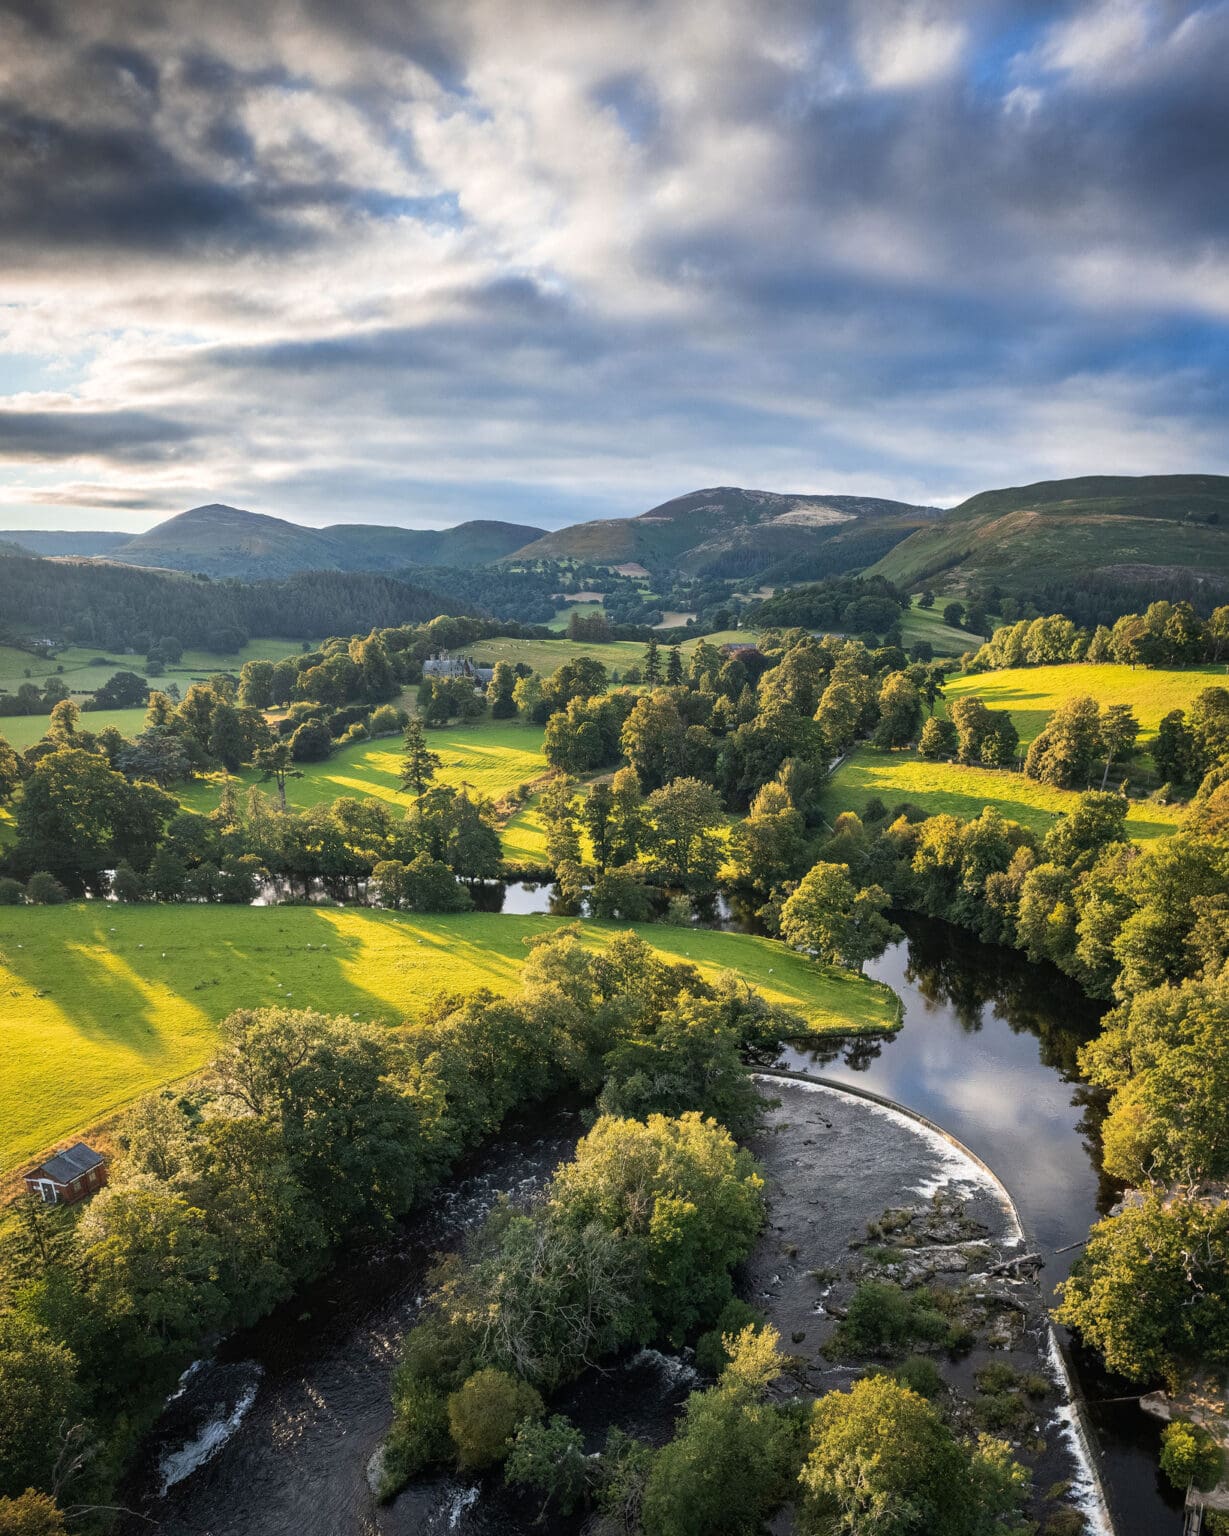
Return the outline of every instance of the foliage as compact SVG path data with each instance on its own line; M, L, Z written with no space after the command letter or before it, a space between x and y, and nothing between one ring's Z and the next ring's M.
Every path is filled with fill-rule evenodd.
M948 1346L960 1337L947 1315L936 1304L941 1297L924 1286L907 1292L893 1283L867 1280L859 1283L849 1304L846 1317L838 1324L828 1347L835 1357L897 1354L919 1345Z
M1198 1366L1223 1371L1229 1364L1229 1207L1180 1197L1165 1203L1152 1196L1093 1226L1087 1246L1064 1285L1057 1320L1079 1331L1104 1356L1107 1366L1134 1381L1147 1382L1162 1376L1174 1383L1187 1369Z
M1214 1488L1223 1475L1224 1455L1219 1444L1206 1429L1186 1421L1176 1420L1166 1425L1162 1433L1161 1469L1176 1489L1183 1492L1192 1487L1204 1491Z
M538 1419L543 1411L541 1396L531 1387L502 1370L485 1368L474 1373L447 1400L448 1427L462 1470L482 1469L503 1460L507 1456L519 1428L526 1421Z
M1025 1532L1019 1513L1027 1487L1027 1476L1000 1442L982 1440L974 1445L956 1439L934 1408L921 1397L884 1375L857 1381L848 1393L830 1392L815 1402L811 1428L811 1445L800 1479L805 1494L798 1521L802 1530L824 1536L908 1536L923 1530L930 1536L990 1536L997 1532Z
M564 1515L571 1514L584 1500L593 1476L590 1462L585 1453L583 1436L564 1416L554 1415L544 1424L530 1418L521 1421L506 1464L505 1477L509 1484L533 1488L544 1496L545 1503L553 1502Z
M781 934L790 945L816 953L823 961L844 965L860 971L866 960L877 956L898 931L883 914L891 896L878 885L858 886L851 880L847 865L821 862L813 866L781 908Z
M775 1328L747 1328L728 1340L729 1362L714 1388L690 1395L680 1429L655 1458L645 1491L642 1516L645 1536L752 1536L763 1528L764 1519L785 1501L798 1468L800 1435L790 1413L767 1401L767 1386L785 1367Z

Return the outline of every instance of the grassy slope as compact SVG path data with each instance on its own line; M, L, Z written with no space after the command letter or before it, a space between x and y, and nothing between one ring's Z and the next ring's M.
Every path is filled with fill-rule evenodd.
M422 919L359 909L77 905L55 908L0 909L0 1159L0 1169L10 1169L160 1085L198 1069L213 1049L218 1022L237 1007L286 1003L393 1024L418 1014L433 993L487 986L501 992L514 989L526 937L559 927L561 919L480 914ZM639 931L663 955L694 960L709 975L730 967L774 999L800 1011L816 1030L845 1032L893 1026L898 1014L893 994L869 980L821 967L769 940L703 930L650 926ZM599 946L624 925L584 924L586 942Z
M909 611L903 615L901 627L903 640L906 647L921 641L930 641L937 656L961 656L964 652L978 648L979 640L965 631L953 628L944 623L940 604L928 610L919 607L916 595Z
M1229 574L1229 541L1224 514L1229 510L1229 479L1217 476L1154 476L1146 477L1090 477L984 492L955 508L939 522L912 534L869 569L907 588L929 583L941 590L959 590L974 576L1025 592L1046 581L1065 580L1115 564L1178 566L1205 573ZM1219 513L1220 524L1208 525L1207 517Z
M1070 812L1079 798L1075 792L1054 789L1016 773L924 761L914 753L883 753L864 747L854 752L838 769L824 791L824 807L830 817L844 810L860 811L867 801L878 796L890 810L906 800L929 814L949 813L968 820L978 815L986 805L994 805L1005 816L1043 834L1060 814ZM1182 807L1164 807L1147 803L1131 803L1127 826L1134 841L1143 842L1171 833L1181 821Z
M630 666L643 664L645 645L634 641L618 641L602 644L561 639L548 641L499 638L477 643L470 653L476 662L489 665L500 659L525 663L541 674L548 675L564 663L580 655L590 655L603 662L609 672L618 671L622 674ZM725 643L754 641L756 637L751 631L729 630L703 637L710 645L719 646ZM681 648L684 655L689 655L700 642L697 638L684 641Z
M515 722L492 721L488 716L475 724L427 731L429 746L442 758L437 780L453 787L465 786L493 800L547 770L542 751L543 728ZM347 796L379 798L391 806L408 809L413 798L400 789L401 739L392 737L346 745L322 763L302 765L304 777L287 781L287 804L301 808ZM220 798L222 777L215 775L179 788L178 795L183 804L200 811L213 810ZM261 780L258 772L246 769L238 776L243 787Z
M964 696L979 696L991 708L1008 708L1023 742L1031 742L1054 709L1071 698L1089 694L1101 705L1128 704L1141 724L1141 741L1154 734L1162 717L1172 709L1189 707L1198 693L1211 686L1229 687L1229 668L1219 664L1180 670L1132 668L1116 664L1073 664L1004 670L950 679L944 692L948 701Z

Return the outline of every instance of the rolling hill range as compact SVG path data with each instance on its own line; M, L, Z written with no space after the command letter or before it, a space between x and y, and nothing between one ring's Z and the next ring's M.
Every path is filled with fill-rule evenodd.
M133 538L129 533L97 531L1 530L0 539L25 553L48 557L61 556L89 557L110 555Z
M1091 580L1171 597L1229 588L1229 478L1205 474L1132 477L1084 477L979 493L945 514L941 520L918 530L881 557L870 571L912 590L924 585L946 592L962 592L975 583L1025 595L1049 588Z
M541 530L510 523L477 520L442 530L419 530L385 526L340 524L318 529L219 504L210 504L181 513L137 536L93 535L93 539L108 541L101 549L44 547L35 553L93 555L127 565L206 574L214 578L275 579L307 571L392 572L411 566L465 566L489 564L540 534ZM40 540L81 540L87 536L42 534ZM6 535L13 543L21 543L19 535Z
M515 552L515 558L576 559L606 564L638 563L652 572L670 570L721 577L743 577L760 573L781 579L816 579L870 564L915 530L926 527L943 515L941 509L857 496L817 496L722 487L701 490L672 499L635 518L594 521L549 533Z

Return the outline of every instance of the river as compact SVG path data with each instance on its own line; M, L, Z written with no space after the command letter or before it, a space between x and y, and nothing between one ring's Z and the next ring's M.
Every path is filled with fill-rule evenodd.
M373 1510L364 1469L389 1420L389 1380L400 1338L414 1317L432 1250L453 1245L502 1190L523 1191L541 1183L581 1130L578 1117L562 1114L544 1127L535 1117L483 1151L439 1198L380 1245L349 1256L315 1287L245 1334L232 1338L190 1378L149 1441L125 1499L143 1513L122 1523L125 1532L157 1530L180 1536L399 1536L450 1528L508 1530L514 1522L474 1521L466 1486L438 1484L421 1500L403 1497L386 1510ZM1096 1129L1098 1106L1079 1081L1075 1052L1096 1028L1098 1010L1065 978L940 924L908 920L906 937L867 969L903 998L905 1027L892 1037L817 1051L788 1049L782 1064L859 1084L920 1112L955 1135L994 1168L1017 1203L1031 1244L1047 1254L1046 1284L1063 1279L1075 1254L1055 1251L1081 1240L1115 1195L1099 1174ZM1156 1460L1159 1428L1135 1407L1136 1388L1106 1377L1091 1359L1076 1352L1077 1376L1096 1432L1098 1464L1119 1536L1157 1536L1181 1530L1180 1504L1160 1482ZM618 1385L630 1411L643 1399L657 1425L667 1422L688 1383L658 1355L641 1360ZM515 907L546 905L544 889L516 894ZM562 1408L584 1422L583 1383Z

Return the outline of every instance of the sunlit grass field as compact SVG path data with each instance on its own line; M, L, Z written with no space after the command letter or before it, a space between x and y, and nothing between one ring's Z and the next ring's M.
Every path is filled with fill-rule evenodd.
M930 815L946 813L965 819L976 818L987 804L996 807L1003 815L1043 835L1060 815L1069 813L1079 800L1076 792L1052 788L1017 773L926 761L911 753L884 753L866 747L856 750L837 770L824 790L824 807L830 817L846 809L860 812L869 800L877 796L889 810L906 801ZM1180 823L1184 808L1132 802L1128 815L1128 829L1133 841L1143 842L1172 833Z
M85 903L55 908L0 908L0 1169L9 1170L73 1133L81 1133L140 1096L201 1067L216 1043L218 1022L241 1005L307 1007L392 1024L417 1016L437 991L514 990L527 937L559 927L561 918L481 914L419 918L371 910L293 907L143 906ZM696 929L649 925L637 931L663 955L691 959L709 976L730 967L773 999L800 1012L816 1032L846 1032L895 1027L899 1008L892 992L868 979L820 966L768 939ZM626 925L585 923L585 942L598 947Z
M436 781L457 788L464 787L495 801L512 789L543 774L548 766L542 753L543 727L512 721L495 721L486 717L472 724L426 731L429 747L442 758ZM402 741L399 735L352 744L336 750L325 762L299 765L304 777L287 781L287 805L302 808L348 796L361 799L375 797L394 807L408 810L413 798L401 788ZM223 775L213 775L178 788L178 797L189 808L204 811L215 809L222 793ZM259 772L246 769L237 776L242 787L261 781Z
M1023 743L1032 742L1054 710L1070 699L1085 695L1095 698L1099 705L1126 704L1132 708L1141 725L1141 743L1154 733L1164 715L1175 708L1188 709L1198 693L1211 686L1229 687L1229 668L1222 664L1178 670L1134 668L1117 664L1071 664L997 671L949 679L944 693L948 702L964 696L979 696L989 707L1009 709Z
M97 732L112 724L129 738L143 730L146 708L89 711L83 710L81 724L84 731ZM32 716L0 716L0 737L6 738L13 747L23 751L42 739L49 727L49 715Z

